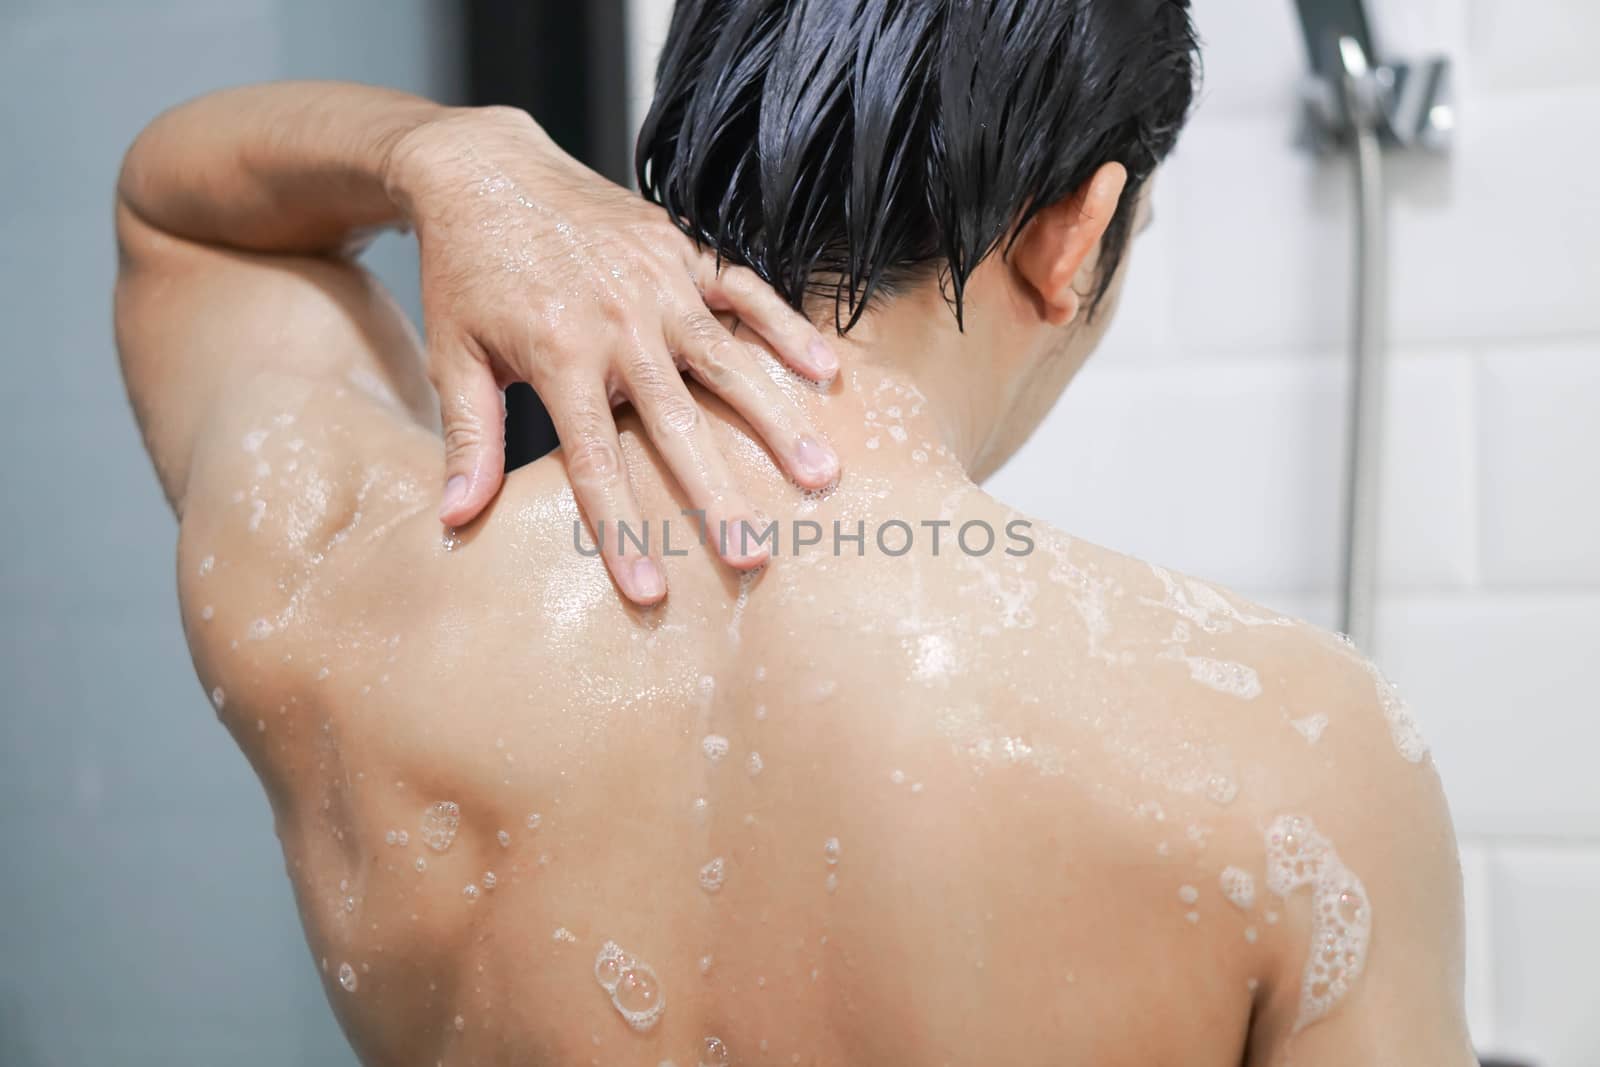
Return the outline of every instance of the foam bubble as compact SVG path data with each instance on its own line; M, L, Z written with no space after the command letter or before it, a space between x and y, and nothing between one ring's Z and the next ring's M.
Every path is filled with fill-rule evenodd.
M1241 910L1249 910L1254 904L1256 893L1254 877L1248 872L1235 866L1227 866L1219 875L1219 886L1224 897Z
M1185 655L1183 658L1189 669L1192 679L1214 690L1246 700L1253 700L1261 695L1262 689L1258 674L1253 668L1239 663Z
M614 1007L632 1029L642 1032L652 1029L659 1021L666 1007L666 999L652 968L623 949L616 942L607 940L601 947L594 963L594 978L610 997Z
M726 869L725 860L721 857L716 857L705 864L700 870L698 876L699 883L702 889L709 893L715 893L719 891L725 879Z
M1298 719L1291 720L1290 725L1305 738L1308 743L1315 745L1321 738L1329 722L1328 718L1325 714L1317 713Z
M552 934L552 940L561 943L576 943L577 938L571 931L564 927L557 927Z
M703 1039L699 1060L699 1067L727 1067L731 1061L727 1046L720 1038L713 1036L708 1036Z
M499 844L502 848L506 848L510 846L511 842L511 836L509 832L503 829L498 831L496 837Z
M1197 902L1199 898L1199 892L1197 888L1191 885L1182 885L1178 891L1178 896L1181 901L1188 904L1193 904Z
M1366 890L1360 879L1343 864L1331 843L1317 831L1311 818L1285 814L1274 821L1266 832L1267 887L1280 898L1305 887L1313 893L1313 921L1312 942L1302 977L1299 1010L1293 1030L1299 1031L1328 1015L1350 990L1364 969L1371 933L1372 913Z
M1419 764L1428 754L1429 749L1407 705L1376 664L1368 662L1367 667L1376 687L1382 712L1390 730L1391 738L1397 750L1406 761Z
M702 739L702 749L707 759L714 764L719 762L728 755L730 745L728 739L723 736L715 734L709 734Z
M437 801L424 810L421 821L422 836L424 843L436 851L443 852L447 850L455 838L460 820L460 810L458 805L451 801Z

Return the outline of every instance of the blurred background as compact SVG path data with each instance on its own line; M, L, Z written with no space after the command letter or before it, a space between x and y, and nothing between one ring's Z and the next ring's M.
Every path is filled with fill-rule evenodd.
M121 392L111 334L111 194L122 151L159 110L209 89L257 80L320 76L392 85L448 102L524 105L570 149L613 178L628 180L631 132L646 102L671 0L464 3L441 0L0 0L0 314L12 351L3 385L11 546L0 558L5 644L0 658L0 1060L4 1067L98 1064L353 1065L311 970L262 793L196 685L178 623L173 572L174 530ZM1461 833L1468 908L1469 1006L1477 1045L1546 1067L1600 1065L1600 717L1591 660L1600 642L1600 196L1592 177L1600 162L1600 5L1590 0L1385 0L1371 6L1385 45L1400 53L1449 55L1455 74L1455 141L1450 155L1398 154L1390 159L1391 332L1382 438L1379 591L1371 649L1403 689L1433 746ZM1208 76L1202 107L1156 190L1156 225L1138 243L1123 311L1105 347L1038 436L990 486L999 496L1086 538L1213 579L1326 626L1337 622L1348 417L1353 198L1348 162L1298 145L1307 53L1292 0L1199 0ZM389 237L367 259L416 315L416 259L407 241ZM534 398L514 402L519 459L550 447Z

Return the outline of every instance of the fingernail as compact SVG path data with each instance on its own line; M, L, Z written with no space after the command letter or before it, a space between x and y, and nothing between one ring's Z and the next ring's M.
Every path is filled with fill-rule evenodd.
M839 361L837 355L833 350L821 337L812 340L808 348L808 357L817 371L827 377L832 377L839 369Z
M728 521L728 542L726 546L726 558L730 560L747 561L767 559L768 551L762 540L763 524L757 516L752 515Z
M441 517L449 514L462 504L467 494L467 479L462 475L457 474L447 480L440 512Z
M634 596L641 600L652 601L659 599L665 593L665 583L659 567L652 558L646 557L633 562L631 573Z
M838 475L838 460L833 451L809 436L802 436L797 443L795 457L796 466L800 473L809 479L825 483L830 482Z

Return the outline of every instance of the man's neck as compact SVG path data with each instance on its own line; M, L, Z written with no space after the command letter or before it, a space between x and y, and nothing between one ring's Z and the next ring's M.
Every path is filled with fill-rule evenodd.
M843 366L838 384L828 389L816 410L825 430L844 455L877 452L906 441L911 453L936 451L970 474L979 464L1010 401L1002 387L1006 370L994 364L1011 356L989 342L969 311L967 332L958 330L954 316L935 286L926 286L868 314L847 337L833 339Z

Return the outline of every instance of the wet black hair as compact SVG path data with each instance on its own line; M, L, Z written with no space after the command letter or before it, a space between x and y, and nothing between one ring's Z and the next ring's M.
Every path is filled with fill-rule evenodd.
M832 297L838 331L851 329L872 301L937 272L959 323L966 281L985 258L1015 237L1037 212L1074 194L1107 162L1121 162L1129 172L1128 190L1106 234L1091 316L1106 293L1129 241L1139 192L1176 141L1196 94L1200 58L1187 0L678 0L659 67L656 95L638 138L635 163L640 189L669 213L684 231L727 261L751 267L797 310L809 296Z

